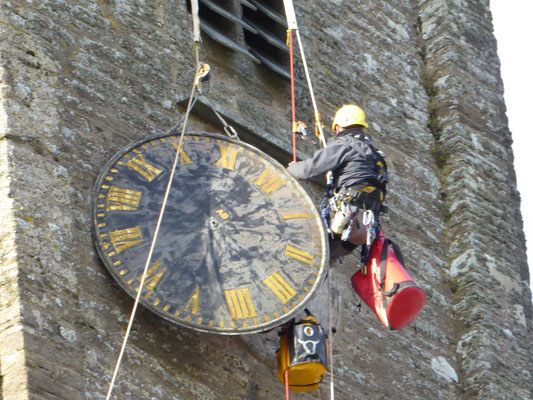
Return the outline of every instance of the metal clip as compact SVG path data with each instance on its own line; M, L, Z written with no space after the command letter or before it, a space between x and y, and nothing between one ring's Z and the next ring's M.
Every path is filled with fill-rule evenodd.
M367 228L367 246L370 246L372 244L373 240L376 236L375 227L375 218L374 213L370 210L366 210L363 215L363 224L368 227Z
M203 94L204 93L203 88L203 82L207 82L208 86L207 93L211 92L211 69L209 65L205 63L201 65L201 66L198 70L197 74L196 75L196 83L195 83L199 92L199 93Z
M240 140L236 131L233 127L229 125L225 125L224 128L224 130L226 133L230 138Z
M370 210L366 210L363 215L363 223L365 226L369 226L374 225L375 221L374 213Z
M300 121L299 121L297 122L296 123L296 128L295 132L305 137L307 136L307 129L306 131L307 126L304 122Z

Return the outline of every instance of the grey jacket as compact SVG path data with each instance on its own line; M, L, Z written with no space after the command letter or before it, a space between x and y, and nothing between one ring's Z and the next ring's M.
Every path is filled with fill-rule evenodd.
M312 157L303 161L295 162L288 167L288 171L295 177L299 179L312 179L320 176L328 171L332 171L333 175L333 189L361 184L372 184L375 180L378 173L376 165L376 156L371 146L373 146L370 138L366 136L361 128L354 128L342 132L329 142L326 147L320 150L316 151Z

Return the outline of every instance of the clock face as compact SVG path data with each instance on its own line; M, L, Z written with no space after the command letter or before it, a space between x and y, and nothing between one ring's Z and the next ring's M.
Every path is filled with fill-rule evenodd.
M283 323L304 307L323 279L328 255L327 237L319 213L307 193L282 165L250 145L218 135L204 133L185 135L180 155L141 294L141 304L164 318L180 325L202 331L226 334L254 333L270 329ZM100 174L95 185L91 207L95 242L99 255L112 275L130 296L136 297L169 180L180 137L167 135L149 138L126 147L113 157Z

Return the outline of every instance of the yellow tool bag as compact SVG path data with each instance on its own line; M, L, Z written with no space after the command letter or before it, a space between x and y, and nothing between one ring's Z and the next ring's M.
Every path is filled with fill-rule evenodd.
M323 329L314 317L306 310L309 316L298 322L291 321L288 327L283 329L280 333L280 348L276 353L278 365L278 377L281 382L285 384L286 373L288 373L288 378L289 388L294 391L310 391L317 390L327 369L327 345L326 336Z

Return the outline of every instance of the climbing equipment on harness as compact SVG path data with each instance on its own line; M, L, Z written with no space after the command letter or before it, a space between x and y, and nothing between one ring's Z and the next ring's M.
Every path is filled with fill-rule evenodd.
M304 137L308 136L307 135L307 126L304 122L300 121L296 122L296 133L300 134Z
M332 232L339 235L343 234L343 232L346 226L351 220L350 212L345 210L346 206L346 203L342 203L343 207L336 212L332 220L331 224L331 228Z
M363 214L363 223L367 228L367 238L366 245L369 246L371 245L373 241L376 236L376 220L374 214L372 210L366 210Z

